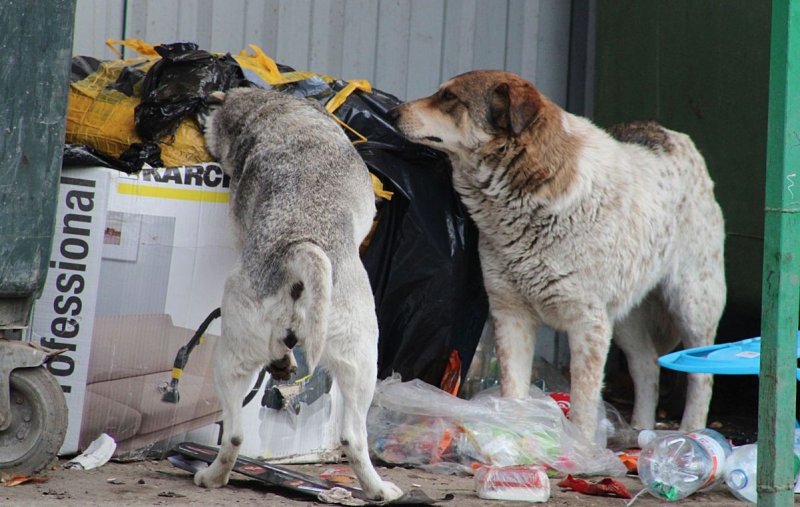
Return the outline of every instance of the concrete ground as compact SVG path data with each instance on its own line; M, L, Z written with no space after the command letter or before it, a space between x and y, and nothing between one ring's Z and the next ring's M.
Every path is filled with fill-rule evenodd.
M24 484L12 487L0 486L0 506L37 507L41 506L80 507L115 505L121 507L150 506L207 506L262 505L283 507L321 505L312 498L288 494L235 473L228 487L214 490L207 490L194 486L190 474L172 466L167 460L147 460L127 463L110 462L99 468L87 471L67 470L57 464L45 473L46 482ZM405 490L417 486L442 506L461 507L530 505L530 503L486 500L477 497L472 478L441 475L418 469L392 468L379 467L379 473ZM551 479L551 495L547 505L566 507L612 506L625 507L627 500L588 496L569 491L561 491L556 485L559 479ZM737 500L723 488L712 492L697 494L674 504L711 507L748 505ZM337 465L295 465L287 467L317 476ZM634 506L662 506L666 503L645 493L633 501ZM620 479L634 496L643 488L636 477L624 477Z

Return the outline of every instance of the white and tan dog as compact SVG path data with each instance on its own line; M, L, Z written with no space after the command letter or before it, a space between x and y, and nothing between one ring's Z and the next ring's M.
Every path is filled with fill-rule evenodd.
M195 474L194 483L210 488L226 485L244 437L241 422L241 405L254 373L266 365L274 378L288 378L295 365L292 348L299 343L304 349L310 371L323 366L339 385L343 400L341 443L366 495L378 501L391 501L403 495L398 486L380 479L368 456L366 418L376 384L378 325L368 276L359 256L359 246L371 227L376 210L371 180L365 164L335 120L314 102L276 91L240 88L212 96L224 103L207 117L202 117L207 147L231 178L231 211L241 244L241 258L226 281L222 304L222 335L215 349L214 366L215 385L223 410L223 434L220 452L210 467Z
M544 324L568 333L571 362L571 419L589 439L596 429L605 365L612 337L625 353L635 385L634 428L654 427L659 375L658 356L671 350L681 341L688 348L712 344L726 298L723 258L724 223L704 161L689 137L651 122L622 125L607 133L587 120L562 110L521 77L502 71L473 71L446 81L434 95L403 104L394 112L396 125L409 139L448 153L453 167L453 182L480 231L480 257L493 320L504 397L523 397L528 394L537 325ZM711 375L690 374L681 430L705 427L712 390Z

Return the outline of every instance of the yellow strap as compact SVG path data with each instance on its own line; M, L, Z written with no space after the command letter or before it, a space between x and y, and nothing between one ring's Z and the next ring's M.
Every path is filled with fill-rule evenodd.
M393 196L393 192L384 189L383 185L380 179L374 174L370 173L372 179L372 183L374 194L378 197L382 198L386 200L391 200Z
M365 80L350 80L347 85L338 92L326 103L325 108L337 121L340 125L348 130L359 139L352 144L357 144L367 142L367 138L345 123L333 114L346 100L354 91L359 90L370 93L372 89L370 83Z
M256 61L260 67L255 67L245 60L238 63L255 71L262 71L258 73L271 85L281 84L284 82L281 74L275 61L264 53L261 48L254 44L248 45L254 54L249 54L245 48L240 51L240 56L250 58Z
M306 72L296 71L281 73L275 61L264 53L257 45L251 44L249 46L253 53L251 54L245 50L241 50L236 60L239 65L256 73L270 85L275 86L301 81L318 75L312 72Z
M359 90L369 93L372 91L370 83L365 80L350 80L346 86L341 90L330 100L325 105L326 110L332 114L339 108L354 91Z
M132 49L141 55L158 56L154 46L140 39L129 39L119 40L110 38L106 40L106 44L110 49L113 52L121 58L123 56L121 51L114 46L120 45Z
M181 378L182 374L182 369L178 368L173 368L172 371L172 378L178 380Z

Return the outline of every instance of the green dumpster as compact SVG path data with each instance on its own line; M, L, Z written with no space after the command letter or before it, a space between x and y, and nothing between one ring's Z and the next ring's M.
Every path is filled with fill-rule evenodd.
M33 301L38 296L46 276L53 235L56 203L63 145L75 6L75 0L54 0L47 2L0 2L0 124L0 330L27 327Z

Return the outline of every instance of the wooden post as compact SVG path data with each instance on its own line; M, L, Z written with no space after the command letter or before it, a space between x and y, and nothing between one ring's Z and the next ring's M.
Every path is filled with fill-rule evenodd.
M800 302L800 115L800 2L795 0L772 0L771 50L766 181L765 226L762 296L762 336L759 392L758 451L757 481L758 485L758 506L788 506L794 504L793 483L793 437L795 414L797 329Z

